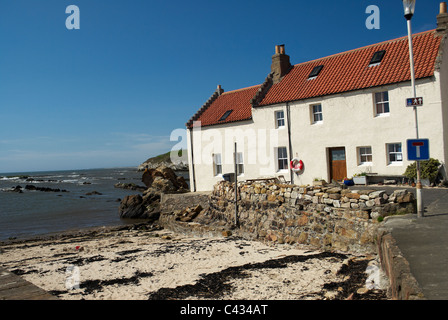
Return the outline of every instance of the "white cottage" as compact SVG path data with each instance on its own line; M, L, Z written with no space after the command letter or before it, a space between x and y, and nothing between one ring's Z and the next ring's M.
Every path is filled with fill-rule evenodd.
M338 180L365 172L374 177L400 177L408 165L406 140L416 138L414 110L406 106L405 99L413 96L410 71L408 39L404 37L383 42L303 63L292 65L283 45L277 47L272 59L271 72L261 85L225 92L220 86L203 106L187 123L188 156L190 165L190 183L192 191L208 191L228 173L234 172L234 163L236 158L238 170L238 180L279 177L296 184L311 184L314 179ZM446 5L442 3L437 29L413 35L417 95L424 97L424 106L418 109L419 137L430 139L430 155L446 165L448 158L448 60L447 21ZM303 161L301 172L292 172L290 163L294 158ZM235 142L237 146L237 156L233 157Z

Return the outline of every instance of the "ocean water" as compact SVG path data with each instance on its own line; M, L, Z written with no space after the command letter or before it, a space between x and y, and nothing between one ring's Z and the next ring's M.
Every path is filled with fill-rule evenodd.
M120 219L118 209L121 199L128 195L140 193L138 191L115 188L114 183L133 183L143 186L141 179L142 172L138 172L136 168L114 168L109 169L72 170L64 171L15 173L0 173L0 241L15 238L20 239L66 231L75 230L92 227L122 225L136 222L134 220ZM45 192L25 189L26 185L56 189L66 190L69 192ZM17 186L21 186L23 193L8 191ZM86 195L95 191L100 194Z

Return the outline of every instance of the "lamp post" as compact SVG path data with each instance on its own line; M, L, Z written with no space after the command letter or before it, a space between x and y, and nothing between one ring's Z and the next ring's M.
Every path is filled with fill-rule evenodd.
M416 0L402 0L404 9L404 16L407 21L408 36L409 46L410 68L411 76L411 83L413 90L413 97L417 98L415 82L414 61L412 35L411 20L414 14L415 8ZM417 214L418 218L423 217L423 212L422 189L420 167L420 161L416 160L417 182L416 186L417 208ZM418 119L417 108L418 107L414 106L416 136L418 140L419 138Z

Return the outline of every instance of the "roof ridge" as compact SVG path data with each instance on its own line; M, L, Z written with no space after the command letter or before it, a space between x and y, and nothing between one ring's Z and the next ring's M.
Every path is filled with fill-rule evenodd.
M402 36L400 37L375 43L357 48L344 51L319 58L307 61L301 62L297 64L293 65L293 67L322 60L327 59L352 52L355 52L359 50L363 50L367 48L393 42L407 40L408 36ZM428 33L435 33L436 29L432 29L430 30L429 30L413 34L413 37Z
M256 87L258 87L262 85L260 84L256 85L255 85L243 88L233 90L225 92L224 92L220 95L227 95L225 94L235 93L241 91L252 89Z

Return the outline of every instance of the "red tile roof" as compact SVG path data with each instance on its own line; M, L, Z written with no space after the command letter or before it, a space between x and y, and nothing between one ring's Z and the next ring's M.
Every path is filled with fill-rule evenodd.
M201 121L201 126L206 126L252 119L252 106L251 101L262 87L256 98L256 106L264 106L273 104L299 100L397 83L410 80L408 37L404 37L387 41L295 65L284 77L280 82L270 87L266 85L270 78L269 76L264 84L223 93L219 95L215 93L187 124L190 128L193 121ZM436 60L443 35L432 30L413 35L415 70L416 79L429 77L434 74ZM368 66L374 53L382 50L386 51L382 62L376 66ZM308 80L308 77L313 68L320 65L324 66L317 78ZM227 110L233 110L225 121L218 121Z
M196 121L201 121L201 126L207 126L216 124L220 124L251 119L252 115L251 109L252 107L250 101L260 87L260 85L256 85L251 87L225 92L218 96L205 111L200 114L198 119L193 119ZM219 121L227 110L233 110L231 114L223 121Z
M411 80L410 71L408 37L403 37L397 39L384 42L345 52L319 59L295 65L285 77L278 83L273 85L259 104L259 106L304 99L362 89ZM417 79L434 75L435 62L438 54L442 36L432 30L413 35L413 45L415 65L415 75ZM369 63L375 52L385 50L386 52L380 65L369 67ZM308 81L309 75L314 67L320 65L324 66L317 78Z

